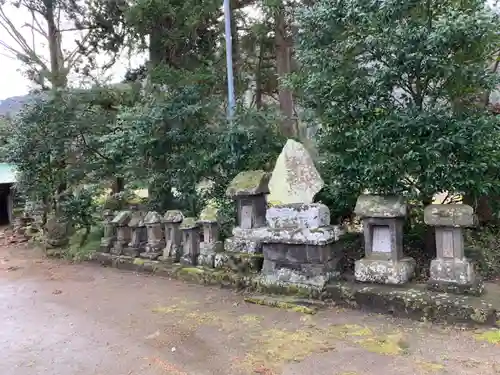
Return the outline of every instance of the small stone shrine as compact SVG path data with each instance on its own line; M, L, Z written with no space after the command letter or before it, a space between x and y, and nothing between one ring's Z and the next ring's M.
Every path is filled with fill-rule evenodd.
M182 231L183 252L180 260L181 264L195 266L197 265L197 260L199 255L200 247L200 240L199 225L194 217L189 217L184 219L180 226L180 230Z
M182 233L180 229L180 226L184 218L182 212L178 210L169 210L164 214L163 221L165 233L165 247L163 250L163 255L159 260L166 261L179 262L182 254Z
M125 210L119 212L112 221L112 225L116 227L116 240L110 252L114 255L122 255L124 250L130 242L131 236L131 229L128 225L131 219L132 215L131 211Z
M365 253L365 257L355 262L355 277L357 281L387 284L403 284L409 281L414 275L416 263L414 259L403 255L403 231L404 221L407 214L407 207L403 199L399 197L395 197L371 195L361 195L356 202L355 213L363 220L363 226Z
M104 234L101 240L100 245L100 251L104 253L109 253L116 239L116 230L114 225L112 221L115 216L113 210L104 210L103 215L103 223Z
M162 226L162 217L156 211L151 211L147 213L144 219L144 223L146 227L147 233L147 242L145 252L140 253L140 257L155 260L163 254L163 250L165 246L164 236L164 232Z
M252 230L266 225L265 217L267 205L266 202L266 194L269 192L268 185L270 174L261 170L253 170L239 173L233 180L226 191L226 195L235 201L236 205L237 225L233 230L233 236L225 240L224 247L225 252L215 254L214 268L226 268L236 272L244 273L250 271L259 272L262 264L262 251L261 242L252 237Z
M146 227L144 223L144 216L142 212L138 211L134 211L128 225L131 231L131 239L127 247L122 251L125 255L133 257L138 257L141 253L145 251L145 247L147 242L147 234Z
M200 253L198 259L198 265L214 268L215 255L223 250L223 245L219 238L218 209L212 205L208 205L201 211L198 223L201 226L203 235L203 240L200 244Z
M475 272L473 263L465 257L464 250L463 227L473 227L475 223L473 208L464 204L434 204L426 207L424 211L424 220L426 224L435 227L435 236L436 242L437 258L431 261L430 270L430 278L428 282L429 289L436 291L478 295L482 294L484 290L484 285L481 278Z

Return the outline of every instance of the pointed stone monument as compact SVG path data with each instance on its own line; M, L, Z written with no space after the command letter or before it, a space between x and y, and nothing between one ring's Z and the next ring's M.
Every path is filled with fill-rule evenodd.
M269 191L268 202L283 204L303 203L308 204L313 203L314 196L323 188L324 182L316 168L312 158L304 146L299 142L289 139L286 143L276 162L275 167L269 182Z

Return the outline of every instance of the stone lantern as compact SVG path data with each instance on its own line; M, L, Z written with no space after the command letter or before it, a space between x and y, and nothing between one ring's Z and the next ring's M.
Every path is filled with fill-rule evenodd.
M119 212L112 221L112 223L116 228L116 240L112 249L111 248L111 253L115 255L122 255L123 251L130 241L131 237L131 231L128 225L131 219L132 215L131 211L127 210Z
M116 239L116 230L115 225L111 222L115 216L113 210L105 210L103 213L103 222L104 234L101 240L100 245L100 251L104 253L109 253Z
M356 202L355 213L363 220L363 227L365 250L365 257L355 262L355 277L357 281L390 284L403 284L409 281L414 274L416 264L414 259L403 255L403 229L405 218L407 214L407 206L402 198L393 196L361 195Z
M180 230L182 231L183 249L183 253L180 261L182 264L196 266L199 254L200 248L200 240L199 225L194 217L189 217L185 218L180 226Z
M131 232L131 239L129 245L124 250L124 254L129 256L136 257L140 255L144 251L147 240L147 236L146 229L144 222L144 217L143 213L138 211L134 211L130 220L129 225Z
M213 206L209 205L202 210L198 223L201 226L203 235L203 241L200 245L200 254L198 258L198 264L201 265L213 268L214 267L215 255L223 250L223 245L219 238L218 209Z
M164 246L165 248L164 233L162 227L162 218L156 211L151 211L147 213L144 219L144 224L146 225L147 233L147 237L146 252L141 253L140 257L154 260L158 258L163 252Z
M476 274L473 264L464 254L464 249L463 228L474 226L475 220L473 208L464 204L434 204L426 207L424 211L424 220L426 224L435 227L435 238L436 242L437 258L431 261L430 270L430 278L428 281L429 288L436 291L478 295L482 294L484 290L484 285L482 279Z
M165 233L165 246L161 260L166 261L179 262L182 252L182 233L180 229L180 226L184 218L184 216L181 211L177 210L170 210L166 212L163 218L164 227Z

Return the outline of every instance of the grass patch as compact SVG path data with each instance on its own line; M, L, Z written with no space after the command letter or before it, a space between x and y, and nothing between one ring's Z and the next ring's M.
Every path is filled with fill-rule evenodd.
M485 341L494 344L500 344L500 330L496 329L497 330L491 330L478 334L475 335L475 338L479 341Z

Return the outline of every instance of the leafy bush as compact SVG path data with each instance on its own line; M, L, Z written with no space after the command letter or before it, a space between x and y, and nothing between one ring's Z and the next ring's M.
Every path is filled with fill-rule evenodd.
M491 225L480 228L466 230L465 237L465 248L466 256L475 261L479 273L487 280L499 279L500 275L500 227Z
M496 171L500 160L500 119L485 112L479 99L495 85L499 79L487 70L487 64L498 47L498 16L489 10L484 1L450 1L426 2L407 0L380 0L368 2L363 0L320 0L309 6L303 7L298 16L299 42L297 58L302 67L300 73L291 78L290 82L299 91L302 105L314 111L320 122L319 143L325 180L329 183L324 193L340 216L345 216L353 206L356 197L365 190L382 194L401 194L427 205L437 192L466 193L475 196L500 192L500 176Z

